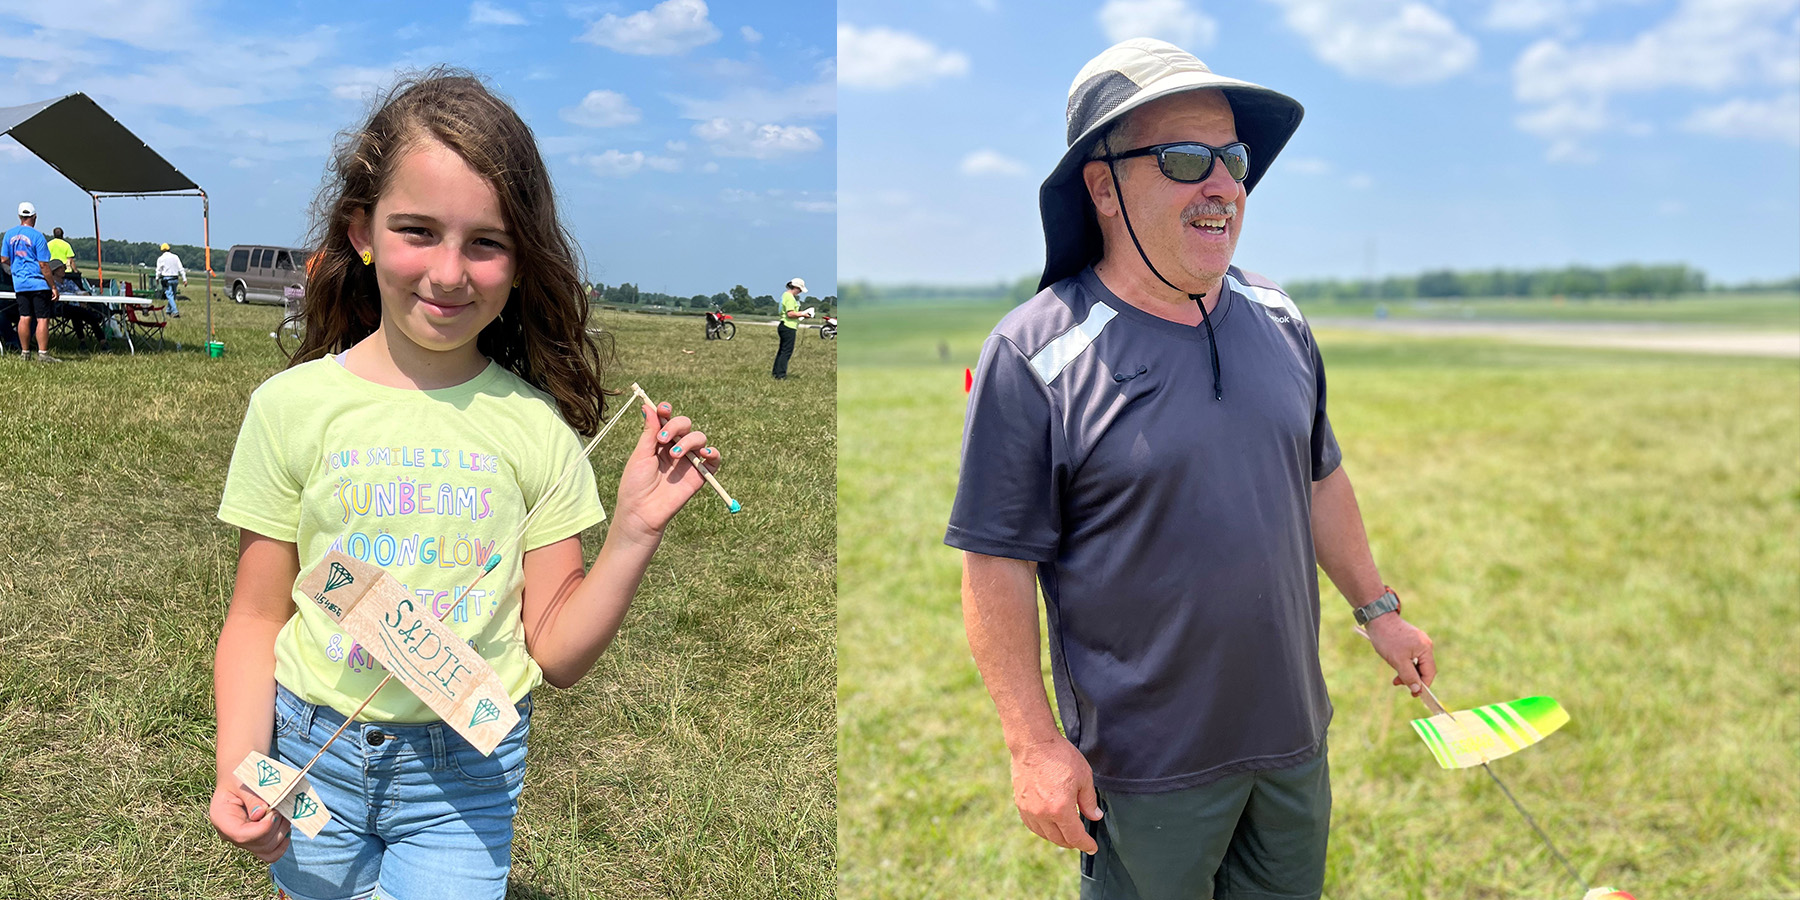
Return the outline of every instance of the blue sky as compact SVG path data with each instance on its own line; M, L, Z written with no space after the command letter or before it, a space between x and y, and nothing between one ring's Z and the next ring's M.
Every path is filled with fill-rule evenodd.
M801 275L820 296L836 292L835 5L821 0L766 0L710 6L701 0L546 3L506 0L449 3L207 2L203 0L108 0L87 3L23 5L12 10L0 52L0 107L84 92L209 192L213 246L300 241L334 135L365 116L369 96L403 69L447 63L475 70L511 99L538 136L558 191L563 222L579 240L593 279L683 295L723 291L740 282L757 294L776 294L789 278ZM44 229L59 225L74 236L92 236L91 201L48 166L8 138L0 140L0 179L7 208L26 198L37 204ZM201 244L198 200L103 200L101 228L106 237Z
M1726 282L1800 274L1800 0L1122 0L1062 4L1016 0L844 0L840 5L840 261L845 279L965 283L1015 278L1043 265L1035 190L1064 150L1064 105L1070 81L1084 62L1116 40L1145 34L1175 41L1220 72L1288 92L1308 109L1302 126L1248 204L1236 262L1279 279L1410 273L1432 268L1523 267L1632 262L1687 262Z

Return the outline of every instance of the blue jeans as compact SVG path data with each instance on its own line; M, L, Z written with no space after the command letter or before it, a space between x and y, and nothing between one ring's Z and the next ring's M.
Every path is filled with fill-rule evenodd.
M160 281L163 294L167 302L167 310L170 315L178 315L177 300L177 289L180 279L176 277L161 277Z
M518 706L522 721L486 758L443 722L418 725L353 722L307 776L332 816L324 830L313 840L294 828L288 852L270 868L274 883L294 900L445 900L505 897L514 820L522 786L532 700L528 695ZM345 719L335 709L308 704L278 683L274 736L269 755L297 768L304 765Z

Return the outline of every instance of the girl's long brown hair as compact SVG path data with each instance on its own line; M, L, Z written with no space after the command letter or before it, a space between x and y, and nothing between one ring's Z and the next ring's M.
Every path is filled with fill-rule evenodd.
M513 245L520 285L513 289L502 314L478 335L479 351L554 398L565 421L580 434L593 435L604 417L604 397L603 368L613 359L609 334L598 343L586 333L587 299L573 242L556 217L554 191L532 132L511 107L467 71L439 68L403 77L382 99L364 125L341 134L313 208L313 232L303 308L298 317L305 331L289 367L343 351L374 332L380 323L381 309L374 269L364 265L349 238L349 227L358 212L368 220L398 161L424 140L446 145L495 188Z

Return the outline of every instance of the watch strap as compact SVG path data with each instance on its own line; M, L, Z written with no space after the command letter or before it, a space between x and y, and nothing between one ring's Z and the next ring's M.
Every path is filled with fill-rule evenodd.
M1397 612L1401 606L1401 602L1396 592L1387 587L1385 591L1377 600L1353 610L1358 625L1366 626L1372 620L1382 615L1392 612Z

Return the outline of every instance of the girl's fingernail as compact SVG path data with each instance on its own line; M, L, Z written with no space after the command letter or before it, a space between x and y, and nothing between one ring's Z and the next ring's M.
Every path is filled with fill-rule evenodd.
M665 430L659 433L659 440L666 440L668 437L668 432Z
M678 445L673 447L671 451L671 456L679 455L683 452L683 448Z

